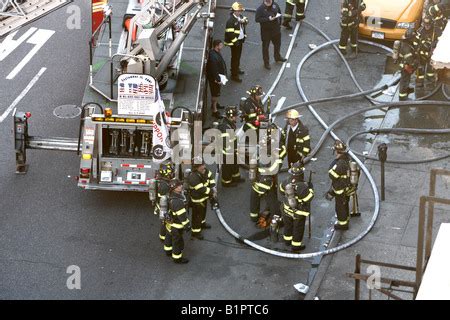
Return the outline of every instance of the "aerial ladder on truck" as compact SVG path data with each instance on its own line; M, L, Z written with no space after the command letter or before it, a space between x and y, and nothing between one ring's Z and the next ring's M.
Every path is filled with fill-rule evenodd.
M80 117L80 124L77 138L48 138L29 135L29 125L31 114L27 112L17 111L13 114L16 161L16 173L24 174L28 171L27 156L27 149L67 151L75 152L80 156L79 187L88 190L134 191L147 192L155 177L160 162L171 157L174 147L187 150L189 161L193 139L194 119L198 119L203 103L202 99L205 89L205 75L204 68L211 38L214 17L215 1L210 1L208 7L204 8L206 3L198 0L175 0L171 1L157 0L130 0L120 24L123 29L117 47L117 52L113 53L112 29L115 27L112 15L114 0L99 5L93 0L92 38L90 42L91 52L91 69ZM179 61L179 49L197 19L204 19L204 44L197 100L195 106L173 108L172 93L163 91L157 79L168 78L163 74L174 67L174 60ZM104 54L113 69L113 75L99 82L107 84L111 91L96 87L92 65L95 53L102 46L107 48L99 53ZM172 142L174 133L177 137L176 142ZM111 32L105 32L109 28Z
M72 2L72 0L0 0L0 39L8 34L17 30L24 25L36 20L57 9Z

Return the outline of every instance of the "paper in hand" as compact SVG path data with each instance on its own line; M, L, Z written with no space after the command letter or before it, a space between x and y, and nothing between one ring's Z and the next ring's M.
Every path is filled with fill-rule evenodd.
M280 18L282 15L279 13L277 13L274 19Z
M227 77L225 75L221 74L219 74L220 82L221 85L226 85L226 84L228 81Z

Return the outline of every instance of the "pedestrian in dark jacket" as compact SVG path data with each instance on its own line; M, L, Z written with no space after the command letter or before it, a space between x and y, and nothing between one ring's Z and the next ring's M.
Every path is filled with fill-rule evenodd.
M217 118L220 118L220 114L218 110L218 99L220 95L221 91L221 79L219 75L227 76L226 65L224 60L221 54L221 50L225 44L220 40L217 39L213 41L213 48L209 52L209 56L207 64L207 75L208 83L210 88L211 96L211 101L212 115Z
M276 62L284 62L288 60L280 55L281 39L281 32L280 28L281 22L281 17L282 17L280 8L278 4L272 0L264 0L262 4L258 8L256 12L255 22L260 23L261 29L262 50L264 65L264 67L269 70L271 69L269 61L269 50L270 42L272 42L274 46L274 58Z

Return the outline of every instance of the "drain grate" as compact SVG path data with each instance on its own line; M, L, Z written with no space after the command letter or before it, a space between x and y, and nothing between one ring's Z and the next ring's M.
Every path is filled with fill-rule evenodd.
M54 109L53 114L57 117L63 119L70 119L78 117L81 113L81 108L75 105L61 105L63 106L59 106Z

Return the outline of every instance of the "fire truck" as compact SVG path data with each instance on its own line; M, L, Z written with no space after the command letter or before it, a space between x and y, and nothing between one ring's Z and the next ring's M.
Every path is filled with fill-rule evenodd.
M88 190L136 191L147 192L152 183L160 163L170 158L174 147L172 136L177 131L177 147L191 148L195 120L201 120L205 95L205 68L213 30L215 1L191 0L129 0L128 5L118 0L92 0L92 36L89 42L90 50L90 71L81 109L78 138L48 138L29 135L30 113L18 111L14 114L14 130L16 161L16 173L25 174L28 170L27 149L69 151L76 152L80 158L78 187ZM175 87L180 66L183 43L198 20L202 33L200 42L202 55L198 55L200 66L197 80L197 95L190 105L177 106Z

